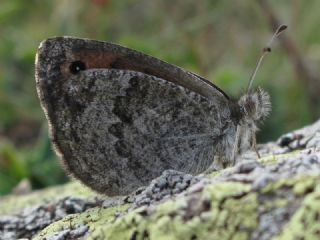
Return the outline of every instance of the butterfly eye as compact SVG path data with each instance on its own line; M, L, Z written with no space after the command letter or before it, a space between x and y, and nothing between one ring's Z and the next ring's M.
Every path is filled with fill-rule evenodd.
M81 71L86 69L86 66L84 62L80 61L75 61L71 63L69 67L70 71L72 74L76 74Z

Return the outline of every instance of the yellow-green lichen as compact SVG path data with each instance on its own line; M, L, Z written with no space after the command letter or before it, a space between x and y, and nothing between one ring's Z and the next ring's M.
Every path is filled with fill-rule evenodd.
M288 203L288 199L284 198L279 198L281 197L277 198L272 201L265 201L263 205L264 206L260 206L261 210L266 211L270 210L271 209L285 207Z
M295 195L300 196L305 195L306 192L312 191L320 180L319 178L319 174L315 173L309 173L311 174L301 175L295 178L299 179L298 180L294 186L293 191Z
M92 208L82 213L69 215L62 219L50 225L41 231L33 240L40 240L53 235L56 233L65 229L73 229L78 225L85 224L89 226L89 239L105 239L103 235L103 231L100 229L103 229L110 224L115 220L115 213L119 211L125 211L128 207L128 205L120 205L122 206L117 206L105 209L103 208Z
M219 183L205 188L204 191L193 197L199 202L210 201L210 209L201 209L192 210L193 206L190 206L189 198L182 198L166 202L154 208L150 215L144 216L140 216L141 209L132 212L122 218L118 219L110 226L106 228L105 235L109 239L142 239L147 236L151 239L192 239L193 237L199 239L216 239L214 238L227 239L232 238L236 233L238 239L246 239L250 231L255 229L257 222L257 217L256 213L257 206L256 193L248 193L250 186L246 184L231 182L227 183ZM198 202L192 202L195 206ZM191 214L191 216L186 216L186 214Z
M276 181L271 182L265 187L261 190L262 193L266 193L280 188L285 187L293 188L293 193L298 196L304 194L310 188L315 185L315 181L319 181L320 179L319 173L307 173L295 176L294 176L290 178L281 178Z
M301 152L299 151L292 151L292 152L281 154L274 154L261 157L258 161L259 162L265 165L269 164L273 164L278 162L281 159L294 156L299 154Z
M300 239L316 240L320 239L320 186L319 184L320 180L318 175L317 182L313 182L315 187L313 192L309 193L305 198L300 207L291 218L289 222L284 226L284 229L280 235L273 238L275 240Z
M0 214L11 214L16 212L24 208L37 205L46 202L54 200L54 199L61 198L65 196L84 197L91 197L99 195L80 183L75 181L64 185L60 186L53 187L42 190L36 191L30 194L17 196L12 195L3 197L0 198Z
M315 187L320 180L320 174L306 174L299 176L278 180L271 183L259 192L253 191L250 184L235 182L223 182L205 186L202 191L187 196L169 200L153 207L142 207L133 211L122 217L115 218L114 213L127 207L114 207L107 209L90 209L83 213L68 216L62 220L52 224L41 232L36 239L51 235L58 231L86 222L90 227L88 239L146 239L169 240L186 239L248 239L259 226L259 210L267 211L285 206L290 202L282 196L273 195L284 187L296 197L306 196L301 207L297 209L292 218L285 226L285 230L275 239L292 239L301 235L311 237L306 239L320 239L315 237L320 231L319 220L320 212L320 186ZM260 194L274 196L273 201L259 199ZM209 202L209 208L202 208L204 202Z
M115 212L124 210L129 206L117 206L106 209L100 208L89 209L83 213L70 215L50 225L39 233L36 239L42 239L46 236L51 236L56 232L74 227L79 224L88 224L89 228L88 239L151 239L163 240L190 239L249 239L252 233L259 228L261 212L266 213L274 209L283 208L292 209L289 222L285 224L283 229L278 236L273 238L277 240L294 239L301 237L305 239L320 239L320 192L319 187L320 173L304 173L299 175L285 178L281 178L271 182L261 190L253 190L251 183L245 183L229 181L215 183L205 186L203 190L186 196L179 196L155 206L139 208L119 218L115 218ZM273 163L281 157L287 157L287 154L267 157L260 160L263 164ZM89 191L88 197L96 194ZM286 193L290 194L290 199L286 198ZM78 195L73 191L70 195ZM214 176L220 175L218 171Z
M260 193L252 191L250 184L246 184L235 182L224 182L206 187L202 193L197 197L198 201L202 201L209 198L211 202L211 207L209 211L205 211L200 213L187 220L183 218L183 211L187 204L187 199L183 198L178 200L169 201L156 207L150 215L142 217L139 213L140 210L135 211L124 217L116 220L112 225L106 228L105 235L110 239L129 239L133 237L136 239L142 239L147 236L151 239L192 239L192 237L199 239L248 239L250 235L258 226L259 219L258 208L267 210L270 209L283 207L288 203L287 199L281 198L277 198L271 202L266 201L258 203L258 197ZM275 181L272 187L265 188L262 194L276 192L285 185L293 190L295 186L303 182L307 183L308 189L310 188L310 184L315 183L320 180L318 175L301 176L290 179ZM319 218L320 213L311 215L307 218ZM305 212L307 207L303 207L298 210L296 214L300 211ZM313 228L314 233L317 229L316 224L310 224ZM320 206L313 204L313 209L320 209ZM311 201L307 199L311 196L308 196L305 204ZM306 182L305 179L313 179ZM290 238L280 238L283 239L292 239ZM288 228L289 233L291 228Z

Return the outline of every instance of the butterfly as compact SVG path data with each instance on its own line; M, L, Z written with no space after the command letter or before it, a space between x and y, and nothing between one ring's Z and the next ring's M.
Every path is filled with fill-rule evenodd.
M36 83L38 95L48 121L50 135L55 149L70 174L95 190L110 196L127 194L140 187L145 185L168 169L194 174L202 173L211 167L218 169L234 164L237 154L255 146L255 135L257 124L267 116L271 109L270 96L260 88L249 91L237 100L232 99L216 85L196 74L137 51L111 43L70 37L56 37L45 40L41 43L36 56Z

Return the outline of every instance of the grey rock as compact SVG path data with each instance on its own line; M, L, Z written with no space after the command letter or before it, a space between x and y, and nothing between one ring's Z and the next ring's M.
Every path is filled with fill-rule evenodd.
M72 197L66 197L61 199L55 200L49 203L45 203L41 205L24 209L22 212L12 215L4 216L0 216L0 239L2 240L24 238L30 238L45 227L51 223L63 218L64 217L69 214L82 212L92 207L101 206L102 201L98 199L84 199ZM65 239L63 238L68 233L62 232L56 236L52 236L52 239Z

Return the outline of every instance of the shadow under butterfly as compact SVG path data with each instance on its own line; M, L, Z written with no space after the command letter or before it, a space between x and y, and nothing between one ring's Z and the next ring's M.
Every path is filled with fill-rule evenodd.
M36 59L36 79L38 95L49 123L49 130L56 152L61 158L68 172L96 191L112 196L127 194L142 186L146 185L164 171L169 169L194 174L198 174L209 169L219 169L235 164L236 157L239 153L255 147L255 133L257 129L257 123L267 116L271 108L269 95L260 88L251 91L252 77L246 94L237 101L232 100L219 88L200 76L137 51L114 44L92 40L67 37L54 37L41 42ZM283 25L278 28L273 38L281 33L287 27ZM258 63L257 69L263 59L264 53ZM271 49L266 48L264 54Z

